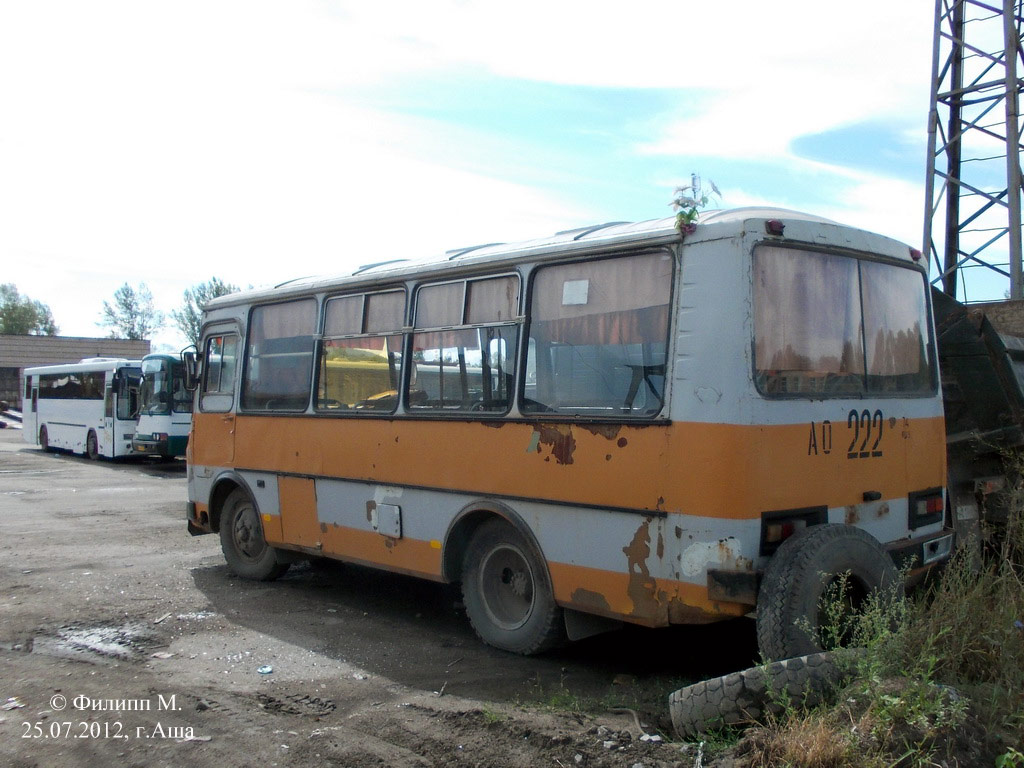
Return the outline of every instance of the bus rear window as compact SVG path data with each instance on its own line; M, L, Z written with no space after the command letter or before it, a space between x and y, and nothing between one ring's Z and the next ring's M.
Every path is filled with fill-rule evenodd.
M766 395L855 396L867 394L922 394L934 391L934 379L928 348L926 292L924 276L915 269L840 255L761 245L754 251L754 300L755 372L758 389Z

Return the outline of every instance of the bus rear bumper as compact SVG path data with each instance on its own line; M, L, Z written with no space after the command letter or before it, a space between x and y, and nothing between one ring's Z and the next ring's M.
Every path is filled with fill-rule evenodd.
M884 546L896 566L908 573L908 584L914 584L927 571L949 559L955 544L955 535L950 529L943 530L917 539L901 540ZM758 570L731 570L708 568L707 573L708 596L710 600L756 606L763 572Z

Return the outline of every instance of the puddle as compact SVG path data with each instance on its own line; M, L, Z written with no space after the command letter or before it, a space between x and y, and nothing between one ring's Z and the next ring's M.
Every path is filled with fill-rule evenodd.
M132 661L145 657L150 649L161 643L147 631L143 624L130 623L117 627L107 626L85 627L65 627L58 630L55 637L36 637L31 647L31 652L63 658L77 659L94 663L107 663L119 661Z

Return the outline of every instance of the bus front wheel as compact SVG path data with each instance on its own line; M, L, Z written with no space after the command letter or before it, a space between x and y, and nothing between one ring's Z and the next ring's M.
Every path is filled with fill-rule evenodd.
M223 554L230 569L238 576L251 580L268 581L278 578L288 570L289 564L279 562L276 550L266 542L259 514L255 504L243 490L235 489L226 499L220 521L220 536Z
M86 451L86 455L91 460L97 460L100 455L98 447L98 441L95 432L91 431L87 434Z
M467 614L475 631L485 643L504 650L524 655L535 654L559 645L565 638L562 610L556 605L545 562L533 546L511 526L501 521L491 520L480 526L471 540L464 562L462 577L463 599Z

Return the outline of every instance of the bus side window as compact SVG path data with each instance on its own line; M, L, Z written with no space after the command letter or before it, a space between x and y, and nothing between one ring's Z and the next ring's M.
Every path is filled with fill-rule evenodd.
M241 398L241 405L245 410L268 411L304 411L308 405L310 398L314 341L318 310L317 301L312 298L254 307L251 314Z
M664 400L670 298L674 264L668 253L657 251L605 259L541 267L536 273L529 312L530 331L522 410L527 413L563 413L568 415L616 417L650 417L659 414Z
M513 275L423 285L417 294L413 356L415 376L411 377L408 404L411 411L462 411L497 414L507 412L511 403L511 384L515 375L515 351L518 335L519 278Z
M319 355L319 380L316 407L322 411L341 411L354 409L392 413L397 407L397 394L401 376L405 296L405 290L392 290L366 295L358 294L329 299L326 303L324 333Z
M210 337L207 341L203 366L204 372L200 400L202 410L209 412L223 412L230 411L233 403L233 395L235 376L237 365L238 335L233 334Z

